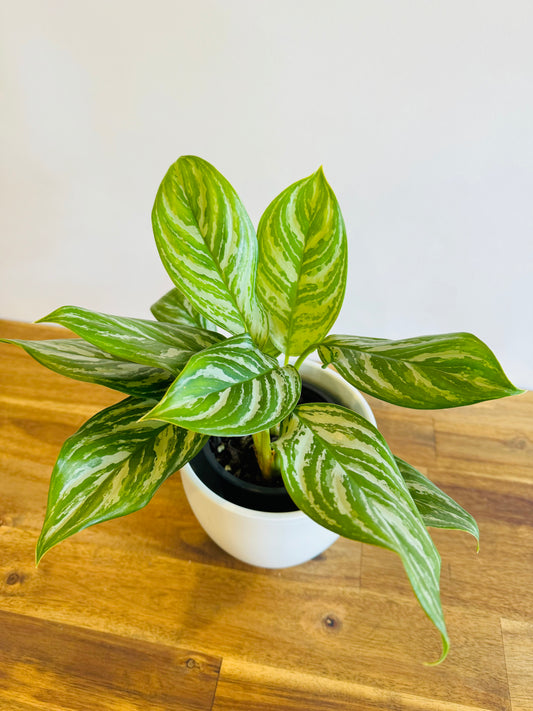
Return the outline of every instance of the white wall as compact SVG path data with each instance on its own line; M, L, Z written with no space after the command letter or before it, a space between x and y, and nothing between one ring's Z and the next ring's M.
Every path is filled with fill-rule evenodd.
M214 163L237 188L255 223L268 202L289 183L314 171L321 163L341 203L349 232L350 266L346 303L334 331L386 337L400 337L455 330L471 330L489 343L516 384L533 389L533 5L531 1L412 0L189 0L2 0L0 21L2 162L0 180L0 317L33 320L66 302L123 315L147 316L147 306L171 285L157 258L151 234L150 211L155 191L168 166L181 154L194 153Z

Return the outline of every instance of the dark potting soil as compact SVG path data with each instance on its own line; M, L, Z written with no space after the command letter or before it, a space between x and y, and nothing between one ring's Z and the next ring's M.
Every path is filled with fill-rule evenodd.
M244 481L265 486L279 487L283 485L281 478L275 476L270 480L265 480L259 468L251 434L243 437L226 437L212 436L209 440L209 446L218 463L229 473Z
M244 481L262 486L275 488L284 486L280 475L274 475L271 480L265 480L257 462L252 435L241 437L224 437L214 436L210 437L208 445L217 461L227 472ZM320 402L335 402L328 394L312 385L304 384L298 404L306 404Z

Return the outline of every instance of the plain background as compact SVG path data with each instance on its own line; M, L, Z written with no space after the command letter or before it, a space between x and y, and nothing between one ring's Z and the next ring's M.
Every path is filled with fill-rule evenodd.
M172 286L157 257L151 231L150 212L157 187L169 165L181 154L198 154L213 163L238 190L255 224L271 199L292 182L313 172L321 163L343 209L349 237L349 277L344 308L332 332L394 338L461 330L472 331L490 345L517 386L533 387L533 1L324 0L146 0L3 0L0 5L1 101L0 247L0 317L31 321L66 303L117 314L147 317L149 305Z

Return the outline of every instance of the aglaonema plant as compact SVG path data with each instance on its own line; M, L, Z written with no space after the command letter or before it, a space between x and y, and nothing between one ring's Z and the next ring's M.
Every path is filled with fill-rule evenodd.
M347 240L341 210L322 170L289 186L267 207L256 232L235 190L210 163L188 155L173 163L159 187L151 217L159 255L175 287L151 307L156 321L107 315L71 306L61 307L40 321L57 323L72 330L78 338L40 341L11 340L48 368L75 379L97 383L129 396L94 416L64 443L52 474L46 516L37 547L37 562L52 546L91 525L143 508L163 482L198 453L210 436L253 436L258 461L265 478L280 475L295 504L315 521L342 536L392 550L400 556L416 597L442 637L444 659L449 645L439 594L440 558L426 527L466 530L478 540L478 528L472 516L409 464L394 456L377 428L350 409L331 403L298 404L302 384L298 368L315 350L324 366L333 365L346 381L363 392L399 406L426 409L457 407L518 393L487 346L472 334L455 333L394 340L328 334L342 306L347 276Z

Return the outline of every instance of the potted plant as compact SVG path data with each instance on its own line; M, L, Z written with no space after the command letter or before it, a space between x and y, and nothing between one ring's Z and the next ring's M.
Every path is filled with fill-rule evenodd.
M64 443L52 474L46 516L37 547L37 563L52 546L90 525L130 513L143 507L167 478L199 455L211 437L221 438L215 449L223 451L234 437L252 446L264 483L283 483L297 511L259 514L259 519L281 521L280 545L326 532L320 551L338 535L389 549L399 554L417 599L442 636L444 659L449 646L439 595L440 559L426 526L461 529L479 537L474 518L410 465L394 456L376 427L371 412L354 388L400 406L431 409L461 406L518 393L487 346L471 334L458 333L392 340L328 334L342 306L346 282L347 244L341 209L321 170L289 187L271 202L260 221L257 233L234 189L214 167L202 159L186 155L172 165L160 185L151 216L159 255L175 287L152 307L156 321L106 315L71 306L61 307L41 320L70 328L78 338L42 341L11 340L44 365L71 378L99 383L129 396L97 414ZM324 382L306 360L315 350L327 371L326 396L317 402L313 393L300 405L303 372L309 387ZM210 488L188 467L183 480L194 509ZM290 526L298 519L309 527L302 532ZM276 533L261 533L273 547Z

